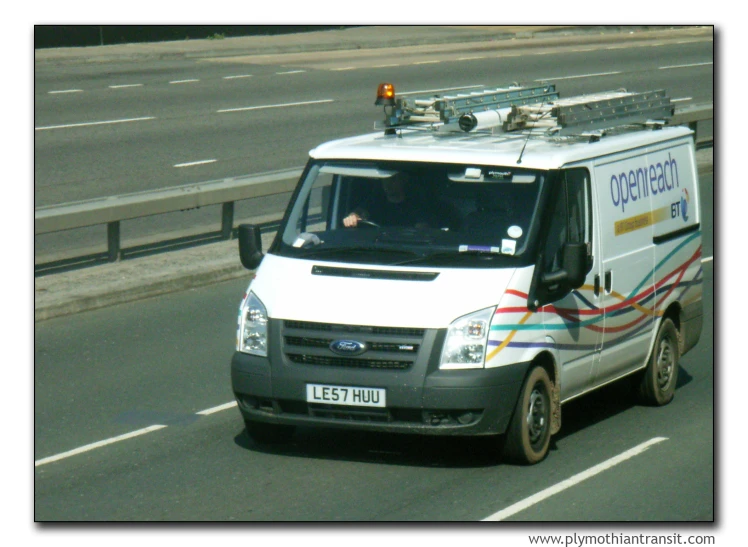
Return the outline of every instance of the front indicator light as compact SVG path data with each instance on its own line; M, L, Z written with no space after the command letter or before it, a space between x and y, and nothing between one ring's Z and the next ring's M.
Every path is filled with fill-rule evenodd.
M472 313L457 319L449 327L442 352L440 364L440 369L453 369L484 368L485 359L491 320L496 307L492 307Z
M254 293L250 292L245 301L242 307L239 318L239 335L237 343L237 350L242 352L267 357L267 327L268 319L266 309L264 305Z

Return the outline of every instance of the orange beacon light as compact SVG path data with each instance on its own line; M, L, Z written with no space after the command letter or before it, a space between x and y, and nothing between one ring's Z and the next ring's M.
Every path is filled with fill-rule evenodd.
M376 100L375 105L391 106L395 105L395 89L393 84L387 83L381 83L378 87Z

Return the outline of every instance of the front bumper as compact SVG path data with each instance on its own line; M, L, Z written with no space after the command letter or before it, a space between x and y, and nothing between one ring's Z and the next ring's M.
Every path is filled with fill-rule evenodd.
M283 352L271 351L271 355L281 355L279 359L273 360L237 352L233 356L231 368L232 386L241 413L245 420L299 426L313 426L434 435L482 435L504 433L511 417L529 362L489 369L438 370L439 344L433 345L408 371L377 370L287 362ZM374 387L386 389L387 408L377 408L306 403L306 387L308 383L344 386ZM437 334L430 339L434 342L443 337Z

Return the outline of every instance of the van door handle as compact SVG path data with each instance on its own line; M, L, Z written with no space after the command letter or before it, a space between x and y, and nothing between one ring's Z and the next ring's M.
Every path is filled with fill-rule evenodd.
M594 294L596 297L599 296L600 292L600 277L598 273L594 277Z
M605 272L605 278L604 285L605 291L608 295L612 290L612 270L609 270Z

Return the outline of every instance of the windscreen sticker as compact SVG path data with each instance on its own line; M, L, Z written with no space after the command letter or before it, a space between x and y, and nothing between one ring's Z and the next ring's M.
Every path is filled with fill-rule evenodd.
M502 239L501 253L505 254L514 255L516 247L516 241L513 239Z
M507 231L508 235L513 238L516 239L522 236L523 232L522 228L518 226L514 225L510 227L509 227Z

